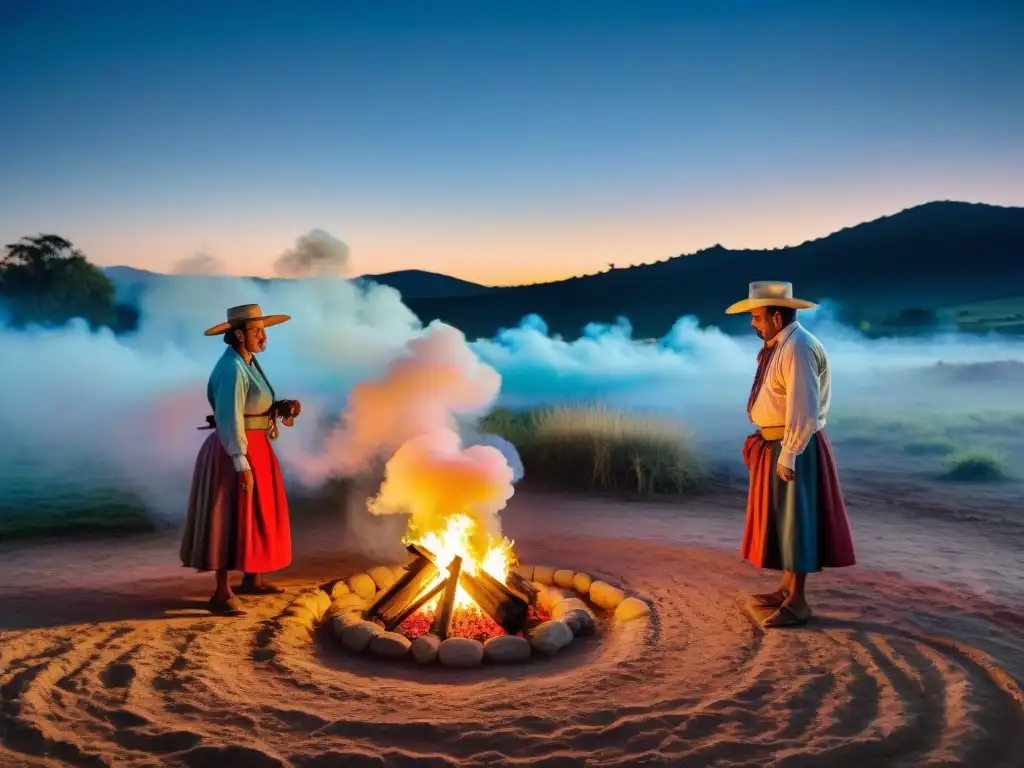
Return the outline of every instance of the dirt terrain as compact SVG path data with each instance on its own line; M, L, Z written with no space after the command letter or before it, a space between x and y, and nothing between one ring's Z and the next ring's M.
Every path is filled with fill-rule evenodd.
M1024 526L1009 490L1001 496L919 481L879 484L876 475L848 472L846 482L860 565L812 579L816 621L807 628L762 633L739 608L743 595L772 583L735 557L742 524L742 495L736 486L677 505L518 494L502 517L523 561L559 565L603 576L654 603L654 618L642 633L608 624L596 638L581 638L561 655L515 667L486 666L462 672L397 663L344 653L324 631L308 647L261 662L252 656L260 623L285 608L290 596L246 600L251 614L240 619L212 618L202 610L210 579L177 566L175 533L3 545L0 626L1 764L16 766L116 766L540 765L1020 765L1019 734L1024 726L1024 598ZM279 580L291 593L371 564L336 515L296 523L296 562Z

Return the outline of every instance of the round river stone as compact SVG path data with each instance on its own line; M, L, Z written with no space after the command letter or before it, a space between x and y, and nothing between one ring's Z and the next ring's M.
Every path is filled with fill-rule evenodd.
M578 593L585 596L589 594L590 588L593 582L592 578L587 573L576 573L573 580L573 587Z
M553 583L554 569L548 566L538 565L534 567L533 580L544 585L550 585Z
M614 615L616 620L623 622L628 621L646 616L650 614L650 608L648 604L635 597L630 597L623 600L617 607Z
M445 639L440 645L438 655L442 664L449 667L460 668L473 667L479 665L483 659L484 651L483 645L474 639L457 637Z
M412 655L419 664L429 664L436 660L441 642L440 638L433 634L428 633L414 639L411 644Z
M561 569L554 572L553 577L553 584L564 589L572 589L574 585L574 579L575 573L571 570L565 569Z
M558 620L549 620L532 629L529 633L529 643L534 649L551 656L555 655L560 649L567 646L572 642L574 635L571 629L565 622Z
M373 600L377 592L377 586L372 577L365 573L358 573L349 577L346 582L351 592L356 594L367 601Z
M367 571L367 575L371 577L377 587L381 590L385 590L392 586L396 578L391 568L384 566L376 566L371 568Z
M625 597L624 591L605 582L601 581L594 581L590 588L590 599L598 606L606 610L615 610Z
M410 650L411 644L410 640L401 634L394 632L384 632L384 633L372 638L369 644L370 651L378 655L391 658L397 658L405 655Z
M359 621L358 623L342 627L339 632L339 636L342 643L348 649L359 652L363 651L369 644L372 639L382 634L383 630L378 625L371 622L363 621Z
M483 645L485 656L492 661L504 663L512 663L526 661L531 656L531 648L529 643L525 638L511 635L506 635L489 638Z

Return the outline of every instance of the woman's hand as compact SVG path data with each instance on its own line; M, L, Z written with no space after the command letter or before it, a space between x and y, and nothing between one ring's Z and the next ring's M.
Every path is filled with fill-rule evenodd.
M237 473L240 491L244 493L250 493L253 491L254 483L253 475L251 470L245 470Z
M296 400L283 400L278 402L278 411L284 424L289 427L293 426L294 420L301 412L301 403Z

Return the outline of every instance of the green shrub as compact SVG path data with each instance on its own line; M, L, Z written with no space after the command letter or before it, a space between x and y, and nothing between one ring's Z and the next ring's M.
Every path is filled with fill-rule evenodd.
M1001 460L997 457L989 453L978 451L954 455L950 460L947 470L942 477L947 480L962 482L990 482L1008 479L1008 474Z
M645 494L660 493L681 493L698 489L705 477L705 470L695 451L688 431L684 425L663 417L613 410L597 404L565 406L517 412L499 409L483 420L484 430L505 438L515 445L523 461L526 479L548 487L569 490L591 489Z

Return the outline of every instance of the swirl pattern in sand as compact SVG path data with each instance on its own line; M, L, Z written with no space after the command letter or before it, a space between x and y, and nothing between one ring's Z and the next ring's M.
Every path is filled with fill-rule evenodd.
M207 586L193 577L155 577L119 594L115 588L130 566L151 563L157 554L173 563L173 538L133 544L80 544L57 561L54 547L17 555L12 580L70 561L81 565L58 576L67 595L46 607L45 587L3 595L3 609L23 617L25 628L5 630L0 641L1 763L14 765L143 766L517 765L1018 765L1024 710L1018 671L996 661L1001 647L1011 661L1024 620L1019 610L964 597L954 590L869 572L823 577L814 597L822 608L809 629L763 633L737 607L744 589L760 586L732 554L670 541L579 534L574 537L517 537L524 557L557 562L618 582L655 606L649 621L602 625L599 636L579 638L559 655L516 666L486 665L468 670L441 669L347 653L322 631L310 641L260 654L260 633L314 575L338 571L337 559L321 552L296 567L296 585L287 594L248 602L251 614L241 619L212 619L186 602L177 615L163 616L175 590ZM955 624L958 632L939 637L934 628ZM627 524L635 534L642 522L635 513Z

